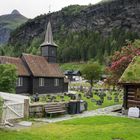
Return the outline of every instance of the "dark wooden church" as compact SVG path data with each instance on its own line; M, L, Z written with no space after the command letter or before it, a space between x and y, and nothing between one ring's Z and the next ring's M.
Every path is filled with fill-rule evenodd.
M128 66L126 70L124 72L119 81L119 85L120 84L122 85L124 89L124 93L123 106L125 110L129 109L131 107L136 107L140 108L140 56L136 56Z
M16 65L18 74L18 79L16 85L16 93L21 94L32 94L37 93L41 94L54 93L58 93L67 92L68 90L68 82L66 81L64 76L60 69L58 64L56 63L57 51L57 45L54 43L53 38L51 26L50 21L47 26L47 28L44 42L40 45L41 49L41 56L33 55L29 54L25 54L23 53L20 58L19 56L18 58L5 56L0 56L0 64L12 64Z

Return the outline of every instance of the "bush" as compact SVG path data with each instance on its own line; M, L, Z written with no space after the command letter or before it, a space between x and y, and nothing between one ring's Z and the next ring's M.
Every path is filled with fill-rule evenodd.
M0 91L4 92L8 92L13 93L15 92L16 85L17 75L17 70L15 65L9 64L0 64Z

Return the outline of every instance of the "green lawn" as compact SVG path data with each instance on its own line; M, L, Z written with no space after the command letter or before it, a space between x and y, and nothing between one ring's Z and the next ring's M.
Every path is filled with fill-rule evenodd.
M114 92L112 92L112 96L111 94L112 100L107 100L107 96L105 98L104 96L104 101L102 105L96 105L96 103L91 101L91 99L89 99L83 96L83 93L78 92L82 95L82 99L85 101L87 101L88 105L88 110L94 110L99 108L103 108L109 106L120 104L122 104L122 100L120 99L123 97L119 98L119 102L114 102L114 96L115 98ZM93 93L93 98L97 100L100 100L99 96L98 96ZM110 93L106 94L108 95Z
M23 129L19 131L4 131L0 130L0 140L140 140L140 120L138 119L133 119L117 117L105 116L95 116L97 117L92 117L76 119L61 122L57 123L47 124L43 124L40 126L32 126L32 128L24 129Z
M80 70L83 66L85 63L75 62L76 63L72 62L74 63L68 63L60 64L60 68L64 71L69 70Z

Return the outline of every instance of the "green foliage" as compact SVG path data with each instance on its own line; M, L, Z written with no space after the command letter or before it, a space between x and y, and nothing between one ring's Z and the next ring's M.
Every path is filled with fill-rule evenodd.
M77 32L69 32L65 35L65 28L66 28L64 24L63 25L62 23L60 31L55 34L54 39L56 43L57 44L58 44L57 52L58 62L63 63L71 62L86 61L92 59L96 60L105 65L109 63L109 58L116 50L120 50L122 46L124 46L126 42L126 40L129 40L133 42L134 40L139 38L138 34L134 32L127 32L123 30L114 28L109 36L105 38L98 32L97 32L86 30L81 31ZM4 47L4 52L3 51L3 49L1 49L0 53L3 53L6 55L16 56L20 56L22 52L23 53L40 54L40 45L43 41L43 37L42 35L29 40L30 41L26 40L24 43L20 43L23 41L17 40L14 44L14 46L8 45ZM31 20L30 22L30 20L26 23L30 24L27 26L30 26L35 23ZM18 29L11 34L17 34L15 33L21 30L20 27L18 31Z
M109 56L111 56L116 50L120 50L123 45L124 47L126 39L133 41L138 38L138 35L135 33L130 32L126 32L122 30L117 29L113 29L111 35L106 38L105 38L97 32L89 31L86 30L79 32L68 33L67 35L63 36L61 33L57 36L56 37L57 43L59 47L58 48L58 60L61 62L83 61L86 61L91 59L98 60L100 63L107 64L109 63Z
M140 40L136 40L132 43L131 41L127 40L127 45L122 47L120 51L117 51L112 55L111 60L111 64L108 68L107 66L107 72L109 73L110 77L108 77L107 82L110 84L116 85L118 82L118 81L134 57L140 55ZM127 75L129 78L128 82L133 79L135 82L134 78L135 79L139 77L134 76L135 71L129 71L127 74ZM136 68L135 70L138 71L138 67L136 65L135 69ZM121 80L123 80L122 78Z
M17 77L17 73L15 65L7 64L0 64L0 91L7 92L13 92L11 93L15 92L15 89Z
M82 74L85 79L90 80L90 83L92 87L93 81L94 80L98 80L100 78L102 71L102 69L99 63L95 62L93 63L85 64L83 68L81 70Z
M140 39L135 39L133 43L132 41L132 45L136 48L140 48ZM130 43L131 45L131 42Z
M82 10L88 6L74 5L70 5L70 6L63 8L62 7L62 12L65 16L68 15L76 15L77 14Z
M36 54L40 54L40 46L41 42L40 38L34 38L31 43L30 47L27 49L27 53L30 53L35 55Z

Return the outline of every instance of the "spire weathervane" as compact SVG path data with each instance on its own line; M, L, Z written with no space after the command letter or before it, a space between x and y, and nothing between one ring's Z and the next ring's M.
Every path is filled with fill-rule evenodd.
M50 11L51 5L49 5L49 11L48 16L46 16L46 22L48 18L47 17L49 17L48 23L46 27L46 30L44 42L40 45L43 46L47 45L58 46L54 43L53 39L53 36L52 31L51 24L50 20L51 22L51 16Z
M51 12L51 5L49 5L49 15Z

